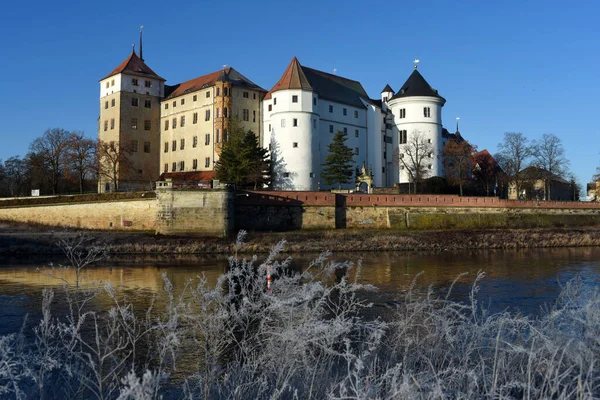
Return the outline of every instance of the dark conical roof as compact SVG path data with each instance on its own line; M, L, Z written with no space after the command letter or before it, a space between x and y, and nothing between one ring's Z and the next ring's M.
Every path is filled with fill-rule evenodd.
M381 93L390 92L394 93L394 90L389 86L391 85L387 84L386 85L382 91L381 92Z
M416 68L401 88L392 98L393 99L408 97L420 96L424 96L440 98L445 102L444 98L438 94L437 90L433 89L418 71Z
M216 81L217 82L231 82L231 80L230 80L226 69L223 69Z

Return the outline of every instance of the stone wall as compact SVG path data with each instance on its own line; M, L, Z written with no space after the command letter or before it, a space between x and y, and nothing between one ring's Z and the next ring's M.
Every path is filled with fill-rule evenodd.
M234 228L233 211L234 213L233 193L225 190L183 190L157 189L157 196L159 207L156 228L156 233L169 235L186 234L213 236L226 236L232 232Z
M156 224L156 217L158 208L156 198L138 199L132 200L85 202L70 204L59 204L35 205L4 207L0 208L0 220L60 227L65 227L98 230L154 231Z

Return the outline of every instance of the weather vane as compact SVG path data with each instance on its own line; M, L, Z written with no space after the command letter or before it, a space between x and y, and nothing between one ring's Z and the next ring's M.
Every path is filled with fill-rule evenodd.
M414 68L417 69L418 65L418 64L420 61L419 59L415 59L413 60L414 66Z
M333 70L334 75L336 75L337 71L337 68L334 67Z
M223 64L223 69L225 70L227 68L227 64Z

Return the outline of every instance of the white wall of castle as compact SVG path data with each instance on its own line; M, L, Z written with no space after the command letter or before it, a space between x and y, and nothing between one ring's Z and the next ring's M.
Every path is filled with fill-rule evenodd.
M407 131L407 142L410 143L412 137L416 134L422 135L425 140L432 144L433 150L433 155L424 162L427 166L428 173L424 178L435 176L443 176L443 169L441 155L442 149L445 142L442 137L442 114L443 100L435 97L423 96L413 96L395 99L388 102L388 106L392 112L394 120L394 134L402 154L402 149L405 145L399 143L399 132L403 130ZM399 183L405 183L410 181L410 177L408 171L399 164ZM424 109L429 109L429 116L425 116ZM402 115L401 110L405 110L404 118L400 118Z
M336 131L346 131L348 139L345 144L357 153L354 158L355 166L360 168L367 159L368 138L367 133L367 109L321 99L315 92L299 90L283 90L272 93L271 98L263 101L264 124L263 129L264 147L273 146L271 139L275 140L278 158L282 160L282 169L278 174L275 186L280 189L313 190L335 186L326 185L321 178L322 166L328 153L327 148ZM343 186L349 188L354 187L354 182ZM293 102L293 96L297 96L297 102Z

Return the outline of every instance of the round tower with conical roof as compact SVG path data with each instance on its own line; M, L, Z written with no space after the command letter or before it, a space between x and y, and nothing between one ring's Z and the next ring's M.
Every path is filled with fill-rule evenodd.
M444 143L442 135L442 108L446 101L436 90L432 88L418 71L416 65L413 72L398 92L388 99L387 105L393 114L395 141L398 145L398 156L397 160L400 183L412 182L415 175L415 168L418 164L422 168L419 174L421 179L430 177L443 175L441 153Z

